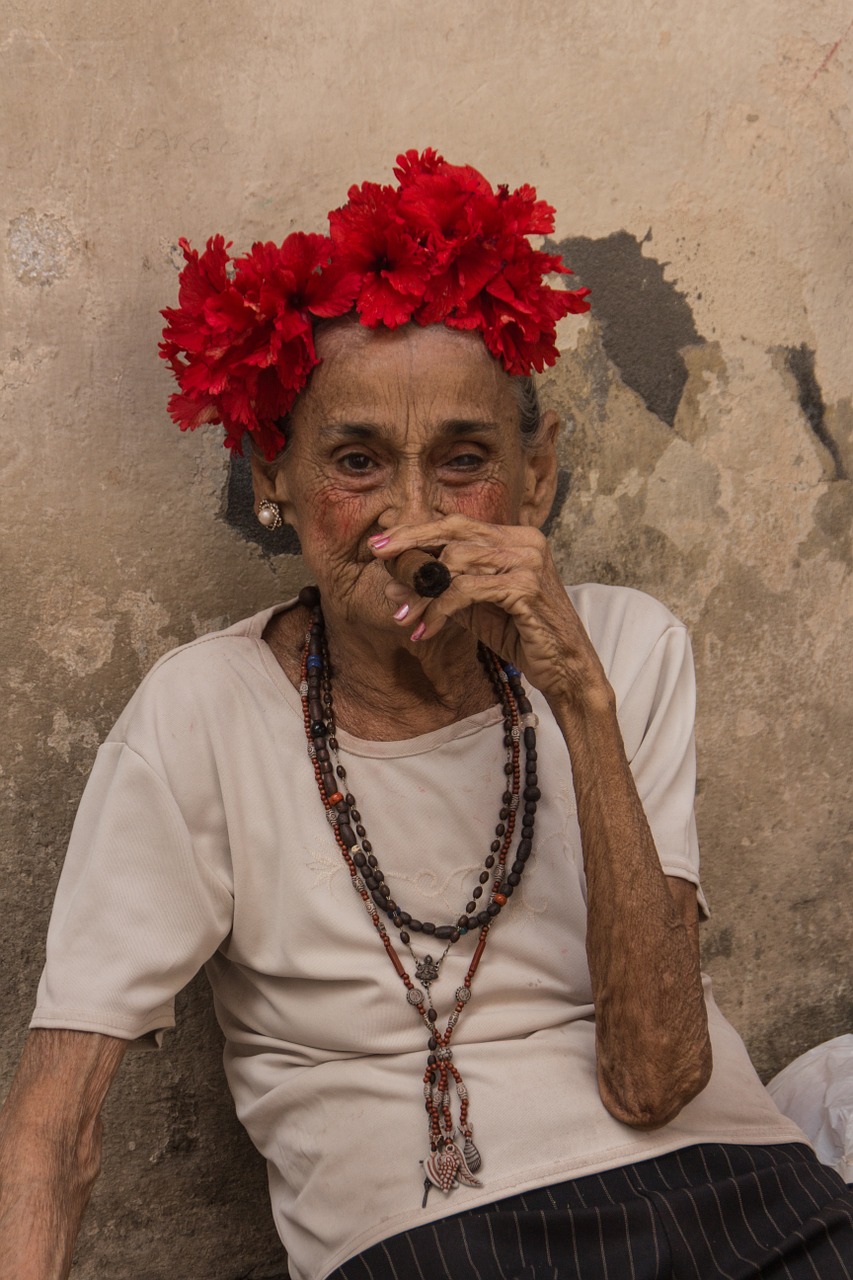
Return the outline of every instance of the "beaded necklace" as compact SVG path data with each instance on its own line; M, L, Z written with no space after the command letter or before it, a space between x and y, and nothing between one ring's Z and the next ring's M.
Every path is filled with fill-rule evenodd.
M426 1026L428 1055L422 1085L428 1119L429 1153L424 1162L424 1208L431 1186L448 1192L460 1184L481 1186L476 1176L483 1160L473 1140L467 1089L453 1058L449 1040L471 996L472 981L482 958L493 923L518 886L531 853L536 809L540 794L537 782L536 719L517 670L480 645L478 654L503 710L506 782L494 838L464 912L450 925L415 919L394 900L367 835L353 794L338 789L346 786L346 770L338 758L329 656L318 590L310 586L299 593L299 601L312 615L301 662L300 691L308 750L322 802L354 887L362 900L393 967L406 988L406 999ZM430 989L451 946L477 926L480 936L443 1032L439 1029ZM419 960L411 947L411 931L447 942L443 953L436 962L430 954ZM415 976L425 990L415 985L392 942L382 916L388 917L415 963ZM507 865L519 807L522 811L521 836L508 872ZM458 1121L454 1121L451 1106L451 1080L458 1100ZM521 787L520 740L525 746L525 785ZM491 879L486 906L481 902Z

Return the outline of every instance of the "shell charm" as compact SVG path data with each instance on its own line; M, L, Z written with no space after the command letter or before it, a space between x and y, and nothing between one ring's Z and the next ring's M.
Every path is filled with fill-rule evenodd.
M432 1152L428 1158L422 1162L425 1178L425 1185L435 1186L446 1194L461 1183L468 1186L477 1187L483 1185L474 1175L481 1163L480 1155L471 1139L466 1139L465 1149L472 1151L476 1159L476 1165L472 1168L465 1156L453 1140L445 1140L441 1152Z
M463 1148L464 1161L471 1174L476 1174L479 1170L482 1164L482 1159L478 1149L474 1143L471 1137L466 1137Z

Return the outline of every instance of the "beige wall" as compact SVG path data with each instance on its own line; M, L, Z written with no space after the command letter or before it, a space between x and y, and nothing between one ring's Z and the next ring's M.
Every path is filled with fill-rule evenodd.
M5 803L0 944L0 1085L8 1079L34 996L47 913L73 811L96 746L143 672L165 649L286 595L301 579L295 556L268 557L225 517L229 467L216 432L183 438L165 416L168 375L157 359L158 309L175 298L178 236L224 231L240 247L299 228L319 229L352 180L387 180L396 150L430 144L500 180L534 182L558 210L556 236L596 293L594 318L567 325L567 355L543 386L570 423L562 448L572 479L552 537L567 578L628 582L656 593L691 625L699 671L701 780L698 813L713 920L705 929L705 957L722 1001L766 1075L812 1043L850 1029L851 617L851 124L853 33L847 1L545 0L499 5L480 0L292 0L130 4L119 0L0 0L0 125L8 168L0 192L3 652L7 681L0 781ZM128 1275L147 1280L280 1276L284 1269L263 1208L263 1174L227 1111L210 1009L199 985L182 1002L182 1025L160 1056L134 1055L109 1106L107 1167L80 1245L76 1277Z

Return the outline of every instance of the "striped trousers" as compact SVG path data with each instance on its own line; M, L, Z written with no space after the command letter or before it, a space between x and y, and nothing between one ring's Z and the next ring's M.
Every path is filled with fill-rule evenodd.
M422 1226L385 1240L344 1263L327 1280L757 1280L853 1280L853 1189L819 1163L808 1148L798 1145L757 1147L710 1144L692 1147L644 1162L521 1194Z

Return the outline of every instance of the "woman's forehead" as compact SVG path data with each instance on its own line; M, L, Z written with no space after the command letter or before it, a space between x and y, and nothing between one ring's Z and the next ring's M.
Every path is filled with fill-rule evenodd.
M324 417L370 420L386 408L396 417L402 403L431 416L432 409L442 416L472 415L483 419L517 418L517 404L511 380L486 349L479 335L450 330L442 325L423 327L410 324L394 331L370 330L362 326L345 324L325 327L317 334L317 352L322 361L301 400Z

